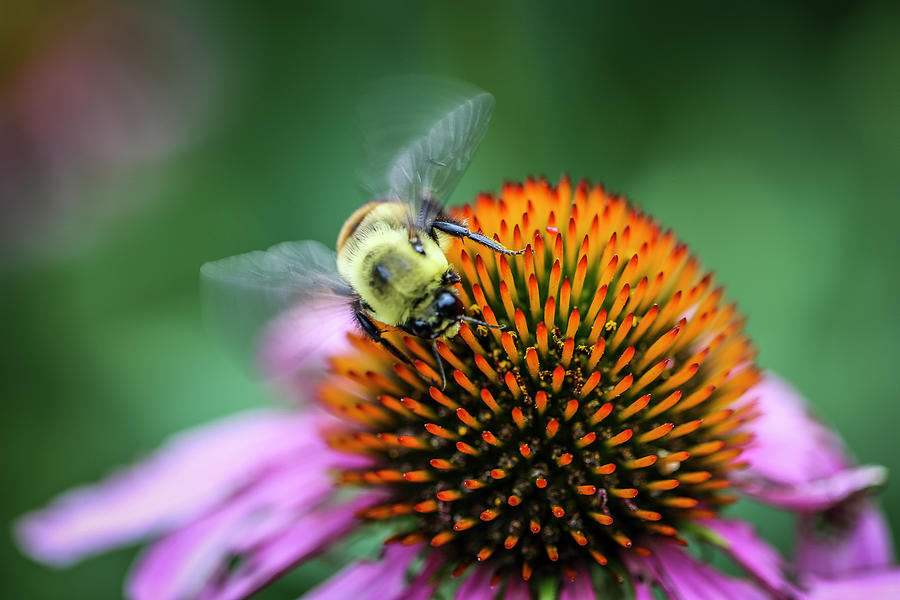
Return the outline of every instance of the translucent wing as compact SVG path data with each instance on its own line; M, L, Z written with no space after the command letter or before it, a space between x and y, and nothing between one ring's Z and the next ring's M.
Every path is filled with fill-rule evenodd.
M317 348L330 342L330 337L343 335L352 325L352 311L349 305L351 291L337 273L335 254L320 243L314 241L283 242L266 250L247 253L204 264L201 269L201 282L204 299L204 316L209 325L246 359L256 363L261 359L260 343L264 329L266 340L279 333L290 338L294 348L302 354L313 354ZM286 331L272 331L280 319ZM295 318L288 320L285 314L293 314ZM314 318L299 318L302 313ZM263 365L265 371L270 371L267 365Z
M322 374L327 371L329 357L347 352L350 348L347 332L360 330L345 297L322 295L311 297L302 303L277 316L266 325L259 337L257 363L261 372L267 377L287 388L291 392L299 392L304 397L311 397Z
M408 202L417 227L427 228L444 205L465 171L485 133L493 111L494 99L490 94L459 82L429 78L407 78L385 82L377 92L368 96L362 109L363 163L360 173L361 183L375 196Z

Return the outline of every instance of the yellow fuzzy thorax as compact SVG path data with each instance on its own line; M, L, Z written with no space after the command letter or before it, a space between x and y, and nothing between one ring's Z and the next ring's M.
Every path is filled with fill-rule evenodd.
M410 242L407 205L393 202L380 202L371 207L339 248L337 262L340 275L362 298L369 307L371 316L382 323L394 326L405 322L418 301L433 294L449 267L442 245L424 231L418 236L425 254L417 252ZM375 265L380 265L389 276L385 281L375 276ZM439 234L438 240L450 244L445 235Z

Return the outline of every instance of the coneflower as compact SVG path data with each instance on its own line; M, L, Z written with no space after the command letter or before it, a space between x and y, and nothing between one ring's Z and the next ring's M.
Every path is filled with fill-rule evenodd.
M736 500L727 491L750 435L740 426L754 415L751 403L737 408L736 401L759 380L752 346L742 332L742 318L676 237L622 200L584 182L573 189L566 179L555 189L542 180L506 186L500 199L485 195L457 215L485 231L495 231L506 247L527 248L522 258L484 253L472 242L455 241L449 255L461 276L460 295L474 314L500 329L463 325L460 335L437 345L450 370L446 390L432 382L441 380L429 346L412 336L398 336L395 343L414 356L414 367L401 363L375 345L356 337L357 352L333 358L334 372L320 395L325 407L354 426L328 434L332 447L373 458L373 466L342 473L341 482L385 488L390 498L363 513L370 519L396 521L401 529L396 541L407 544L425 541L442 551L454 576L480 560L498 576L513 572L523 579L571 575L591 563L617 574L620 552L651 553L643 544L646 539L665 538L684 544L678 533L684 524L715 516L720 506Z
M457 599L592 599L599 593L649 600L656 586L670 598L833 598L849 593L876 599L900 592L900 573L894 567L886 526L868 491L885 480L882 467L852 465L836 438L809 416L802 399L784 383L754 366L754 348L742 331L743 318L675 235L603 187L563 180L555 187L540 179L505 186L499 197L484 195L456 213L474 229L495 232L504 246L527 249L522 257L497 255L456 239L448 255L462 279L458 288L470 314L491 327L463 325L457 337L437 342L447 384L427 342L394 331L385 334L413 359L407 364L363 336L349 332L347 344L329 344L330 370L299 414L273 412L245 417L180 437L134 471L68 495L18 523L22 547L41 560L59 564L147 534L166 534L141 557L126 588L130 598L160 600L245 598L360 527L392 531L380 558L352 563L303 598L371 600L423 599L455 591ZM797 565L790 570L749 524L720 516L720 510L738 499L737 491L801 514ZM297 348L308 348L293 326L308 313L276 319L260 353L276 372L298 362ZM727 577L695 557L690 548L707 543L731 556L748 577ZM310 371L290 380L299 394L308 395ZM811 522L827 522L827 539Z

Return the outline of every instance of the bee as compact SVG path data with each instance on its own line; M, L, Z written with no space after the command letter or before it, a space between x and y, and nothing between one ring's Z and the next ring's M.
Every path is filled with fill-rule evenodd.
M457 99L396 150L389 152L387 161L370 160L369 170L377 183L368 187L381 191L351 214L340 230L334 253L315 241L285 242L263 250L204 264L200 272L217 321L232 321L232 329L255 329L257 323L289 308L310 312L337 306L361 331L404 363L411 360L384 336L383 326L396 327L411 335L430 341L440 372L442 388L445 383L444 365L437 351L436 339L456 336L463 321L491 326L467 314L454 286L461 280L445 256L453 238L467 238L494 252L511 255L524 252L509 250L489 236L473 231L447 213L445 204L484 136L495 104L491 95L478 89ZM326 333L319 328L328 320L307 320L309 331L297 333L309 337L304 351L311 354ZM403 110L410 117L423 111Z

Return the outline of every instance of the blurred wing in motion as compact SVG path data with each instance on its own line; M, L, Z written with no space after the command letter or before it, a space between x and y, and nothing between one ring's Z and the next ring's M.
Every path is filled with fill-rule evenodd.
M283 242L265 251L256 251L204 264L201 269L201 282L204 299L204 316L209 326L244 358L260 366L265 375L278 377L287 375L286 371L299 368L301 362L325 353L331 345L346 343L346 332L354 330L352 310L349 305L352 292L337 273L335 254L320 243L314 241Z
M257 363L263 375L279 384L288 391L303 398L312 397L316 390L316 385L327 369L329 357L347 352L351 349L346 333L360 331L346 297L321 295L312 298L274 318L262 331L258 343Z
M386 81L374 92L366 96L360 114L363 142L363 162L360 172L360 182L373 196L410 203L415 228L428 230L464 173L485 133L494 108L494 97L488 93L459 82L430 78L407 78Z

